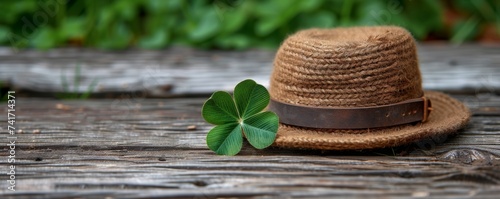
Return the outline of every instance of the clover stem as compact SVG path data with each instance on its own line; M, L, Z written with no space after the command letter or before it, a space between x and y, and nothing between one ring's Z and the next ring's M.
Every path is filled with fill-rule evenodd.
M242 126L240 126L242 134L242 135L245 139L246 137L244 130Z
M239 117L238 122L240 125L241 130L242 134L243 137L246 138L245 133L243 127L243 123L244 125L243 120L244 119L240 118Z

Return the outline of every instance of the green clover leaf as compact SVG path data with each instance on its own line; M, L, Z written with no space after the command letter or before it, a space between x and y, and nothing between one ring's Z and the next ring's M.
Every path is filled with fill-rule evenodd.
M219 155L236 155L241 149L244 136L252 146L258 149L262 149L268 147L274 142L278 128L279 119L275 113L268 111L263 111L267 106L270 100L270 96L266 88L249 79L241 82L235 87L234 94L234 99L229 93L222 91L216 91L204 104L202 110L202 117L209 123L217 125L208 132L206 139L208 147Z

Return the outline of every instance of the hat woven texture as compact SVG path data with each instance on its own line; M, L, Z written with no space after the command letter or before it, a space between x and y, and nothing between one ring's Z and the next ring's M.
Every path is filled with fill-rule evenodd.
M393 26L377 26L375 27L361 27L326 29L311 29L300 31L287 38L279 48L274 61L274 67L270 82L270 94L272 99L281 102L303 106L320 107L368 107L393 104L407 100L424 96L431 100L433 109L427 121L422 123L370 129L319 129L280 124L275 143L278 147L293 148L331 150L351 150L392 147L417 141L426 138L454 133L466 125L470 117L470 112L462 103L443 93L432 91L423 91L422 82L414 39L409 32L402 28Z

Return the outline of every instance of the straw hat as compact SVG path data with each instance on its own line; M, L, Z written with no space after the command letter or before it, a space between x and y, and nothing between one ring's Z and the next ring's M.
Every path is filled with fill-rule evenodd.
M382 148L411 143L425 138L453 133L466 125L470 117L470 112L462 103L443 93L432 91L423 91L415 43L410 33L403 28L391 26L381 26L377 27L361 27L326 29L311 29L298 32L286 39L276 54L273 71L270 81L270 90L271 102L268 108L277 113L280 118L280 124L275 143L278 147L312 149L335 150Z

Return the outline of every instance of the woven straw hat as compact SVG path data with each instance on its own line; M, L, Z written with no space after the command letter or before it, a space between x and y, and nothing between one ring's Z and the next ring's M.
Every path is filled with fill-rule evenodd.
M470 112L462 103L443 93L432 91L423 91L415 43L410 33L403 28L392 26L379 26L377 27L361 27L326 29L311 29L298 32L286 39L277 52L274 63L274 67L270 82L271 103L269 109L275 111L280 118L280 124L275 143L278 147L331 150L344 150L392 147L417 141L426 138L454 133L466 125L470 117ZM407 120L410 116L415 118Z

